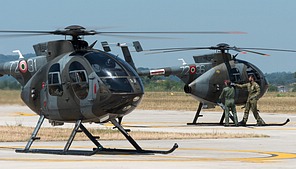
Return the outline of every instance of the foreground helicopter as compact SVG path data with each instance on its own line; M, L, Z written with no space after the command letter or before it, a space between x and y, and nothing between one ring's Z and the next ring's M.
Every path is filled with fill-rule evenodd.
M237 55L232 55L228 52L231 50L241 53L245 53L247 52L267 56L267 54L255 51L258 50L280 51L285 52L296 52L295 50L272 49L264 48L244 48L232 47L225 43L221 43L217 45L209 47L197 47L173 48L157 49L143 50L151 54L172 52L176 52L192 50L199 50L203 49L214 50L217 52L215 53L197 56L193 56L195 63L193 64L187 64L183 59L183 63L181 66L167 67L155 69L142 69L137 71L140 76L165 76L174 75L181 79L185 83L184 88L185 93L190 94L199 101L199 104L194 118L192 123L186 123L189 125L197 125L198 118L203 116L200 113L203 106L207 106L209 108L214 107L217 103L218 98L224 86L224 80L229 80L234 83L241 84L248 82L248 78L251 74L255 79L255 81L259 84L261 91L259 97L262 97L266 92L268 88L268 83L264 75L260 69L251 63L243 60L236 59ZM236 93L235 97L236 105L245 105L248 96L248 91L245 89L236 88ZM211 125L223 125L224 115L223 112L219 123L205 123ZM284 125L290 121L287 118L286 122L278 124L265 124L268 125Z
M16 150L16 152L84 155L91 155L97 153L116 153L120 152L125 153L161 153L165 154L173 152L178 146L176 143L170 151L163 151L143 150L120 124L117 120L134 110L140 102L144 93L142 82L136 71L127 46L121 46L124 53L125 61L116 56L106 52L94 49L95 42L90 45L85 41L80 36L102 34L104 32L88 31L83 27L76 25L65 27L65 30L47 31L0 31L0 33L8 33L24 35L45 34L72 36L72 40L60 40L40 43L33 46L37 57L27 59L23 58L21 54L18 60L2 63L0 65L0 75L12 75L22 86L21 98L32 110L40 116L37 124L25 148ZM47 118L52 125L62 125L66 122L75 123L75 126L63 150L35 149L30 149L33 142L38 139L37 134L45 118ZM99 137L94 136L81 124L86 122L103 123L110 122L123 134L130 143L134 146L135 150L115 149L104 148L97 140ZM76 134L80 131L84 132L89 139L95 144L96 148L92 151L87 151L69 150Z

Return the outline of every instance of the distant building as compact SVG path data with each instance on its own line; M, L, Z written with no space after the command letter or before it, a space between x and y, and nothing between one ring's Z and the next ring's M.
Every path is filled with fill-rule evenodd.
M286 86L277 86L279 92L287 92L286 88L284 87Z

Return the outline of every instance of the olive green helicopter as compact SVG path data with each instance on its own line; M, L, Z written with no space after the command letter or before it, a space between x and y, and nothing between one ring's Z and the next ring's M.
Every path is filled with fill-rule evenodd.
M231 46L225 43L220 43L215 46L203 47L184 47L153 49L143 50L141 45L138 41L137 45L141 52L143 51L149 54L156 54L186 51L193 50L213 50L216 52L203 55L193 56L195 63L186 63L182 58L183 65L159 68L138 69L137 73L141 76L146 76L150 77L155 76L167 76L174 75L184 82L184 92L189 94L199 101L199 104L192 123L186 123L189 125L223 125L224 117L224 111L222 114L219 123L198 123L197 121L199 117L204 117L200 114L203 107L208 108L212 108L218 105L223 108L223 104L216 104L224 86L224 80L229 80L233 83L241 84L248 83L248 77L253 76L260 87L261 92L260 93L259 98L263 96L268 89L268 82L261 70L253 64L244 60L237 59L238 54L241 53L245 54L250 53L256 54L264 56L268 56L268 54L258 52L258 50L288 52L296 52L296 50L277 49L265 48L248 48ZM248 95L247 89L235 88L235 105L245 105ZM276 125L286 125L290 120L288 119L283 123L278 123L266 124L267 126ZM231 51L239 52L234 55L229 52Z

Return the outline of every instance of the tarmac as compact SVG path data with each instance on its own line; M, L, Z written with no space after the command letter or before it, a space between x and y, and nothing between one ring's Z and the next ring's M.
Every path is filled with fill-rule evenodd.
M24 148L27 142L0 142L0 164L1 168L16 168L28 169L41 168L45 169L50 168L69 168L73 169L84 168L121 168L125 169L130 168L156 169L177 168L234 168L247 169L267 168L271 169L276 168L295 168L296 162L296 114L267 113L261 113L261 117L268 123L283 123L288 117L291 121L286 126L242 127L235 127L213 126L186 125L186 123L191 122L195 114L193 111L147 110L136 110L123 118L123 126L134 131L138 130L145 131L173 132L186 133L216 133L253 134L266 135L269 137L247 138L217 139L191 139L169 140L136 140L143 149L164 150L170 149L174 143L178 143L179 147L172 154L138 155L114 155L98 154L91 156L63 155L16 153L15 149L20 148ZM12 106L0 106L0 125L10 125L35 126L38 118L30 109L25 106ZM63 149L65 142L45 142L41 140L34 142L32 148ZM202 110L203 117L198 120L202 123L209 122L219 122L221 116L221 112L206 112ZM115 148L128 148L132 149L131 145L125 140L119 141L100 141L100 143L106 147ZM89 141L73 141L73 149L90 149L95 146ZM104 125L88 124L85 127L113 127L108 123ZM248 123L256 123L251 112ZM75 124L67 124L63 127L68 127L72 128ZM45 120L43 126L51 126ZM238 116L240 120L243 114L239 111Z

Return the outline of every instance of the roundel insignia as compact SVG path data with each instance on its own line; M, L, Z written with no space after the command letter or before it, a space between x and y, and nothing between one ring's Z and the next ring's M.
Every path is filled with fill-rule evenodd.
M195 74L196 72L196 66L190 66L190 74Z
M21 60L19 63L19 69L22 73L26 73L28 69L27 62L25 60Z

